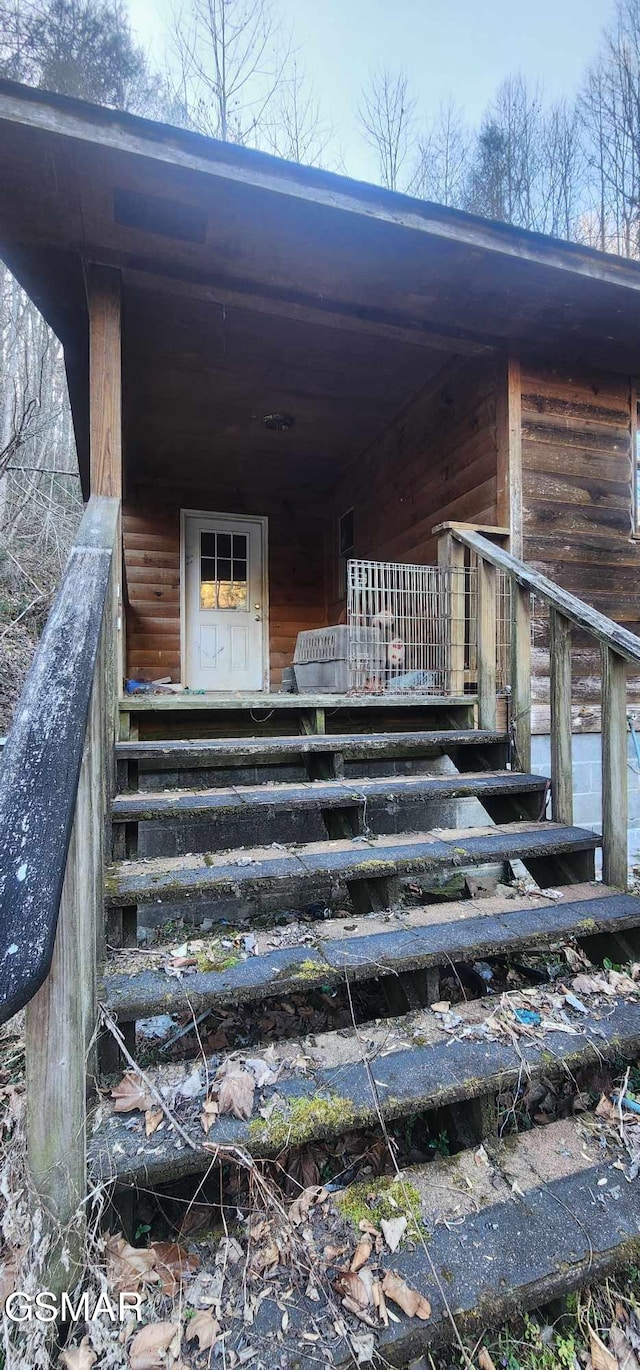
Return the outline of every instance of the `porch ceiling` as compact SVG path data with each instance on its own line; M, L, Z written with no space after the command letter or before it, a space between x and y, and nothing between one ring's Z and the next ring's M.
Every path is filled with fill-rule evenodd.
M332 484L344 463L364 448L390 421L419 388L448 362L450 354L382 337L316 325L198 299L169 296L126 284L124 298L124 403L127 486L131 492L139 482L205 489L211 484L243 487L257 493L279 488L322 491ZM295 422L288 431L271 432L261 420L274 412L289 414Z

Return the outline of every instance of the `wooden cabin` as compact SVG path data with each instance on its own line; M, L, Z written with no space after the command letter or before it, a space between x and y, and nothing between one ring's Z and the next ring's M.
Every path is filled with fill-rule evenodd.
M545 1129L517 1136L501 1173L497 1095L563 1066L588 1097L590 1069L638 1056L640 1009L628 979L547 1042L542 1017L526 1041L446 1035L431 1011L446 967L574 940L602 965L628 960L638 945L640 904L627 888L639 796L632 727L640 704L640 570L636 379L640 365L640 265L100 107L0 82L0 253L63 343L86 511L7 740L0 778L0 1022L26 1005L30 1188L70 1234L71 1254L48 1270L46 1289L72 1283L90 1174L106 1187L130 1237L137 1190L209 1173L218 1140L229 1157L276 1156L281 1172L293 1100L309 1103L304 1142L407 1117L447 1118L461 1170L452 1177L442 1157L411 1169L431 1245L393 1256L394 1268L430 1297L433 1319L369 1320L385 1363L409 1362L432 1336L450 1336L450 1305L479 1326L607 1272L638 1248L638 1195L570 1117ZM397 1051L370 1022L365 1063L357 1031L322 1034L323 1059L300 1078L279 1075L272 1133L257 1117L220 1117L205 1139L198 1109L145 1136L142 1115L116 1113L107 1087L89 1128L95 1079L135 1060L135 1020L246 1003L343 987L346 975L383 993ZM429 566L440 589L430 611L449 687L366 690L288 694L298 634L342 626L349 568L366 562L412 575ZM121 965L117 953L151 925L148 912L182 927L233 927L235 953L185 981ZM269 1325L266 1298L250 1331L267 1361L294 1368L318 1308L296 1292ZM257 941L272 919L303 920L283 946ZM473 870L494 870L496 896L479 912ZM169 695L124 695L125 680L181 686ZM482 806L442 825L442 801ZM245 1355L241 1318L225 1340L226 1354ZM352 1363L353 1350L337 1331L331 1364ZM491 1144L491 1181L476 1161L482 1139ZM153 1077L166 1115L165 1074L165 1057ZM521 1188L527 1187L527 1243L522 1251ZM459 1172L473 1192L461 1218ZM611 1181L611 1202L594 1206L593 1194ZM255 926L251 959L237 931ZM461 899L442 910L453 877ZM439 1213L445 1191L458 1205Z
M345 556L417 563L437 562L436 526L451 520L503 529L508 548L636 633L640 619L635 376L639 366L638 264L422 202L133 117L5 83L0 90L0 237L3 256L64 343L83 490L122 495L126 585L126 677L147 681L167 677L193 690L278 691L300 630L337 623L344 610ZM573 666L576 726L597 727L597 693L590 654L577 652ZM548 732L545 642L536 653L535 730ZM233 604L203 610L216 549ZM90 393L103 413L90 456Z

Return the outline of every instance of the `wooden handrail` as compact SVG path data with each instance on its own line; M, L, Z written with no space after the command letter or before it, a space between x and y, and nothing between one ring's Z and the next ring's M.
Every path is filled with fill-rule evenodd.
M478 557L504 572L518 584L528 589L552 608L558 611L575 626L582 629L629 661L640 662L640 638L619 625L549 579L480 534L464 530L459 526L451 525L451 537L477 553Z
M495 570L500 570L510 580L513 590L511 607L512 627L511 709L514 762L519 769L529 769L531 742L530 636L531 593L548 606L550 637L551 766L552 817L567 825L573 820L571 700L571 631L573 625L592 637L600 646L602 665L602 826L603 878L608 885L628 886L628 818L626 661L640 663L640 638L591 607L478 532L451 524L444 533L447 539L474 553L478 562L478 614L477 633L479 726L491 726L495 713L494 693L496 650L496 599Z
M0 1023L5 1021L31 1000L45 980L51 966L74 817L98 652L108 596L119 517L119 501L94 496L88 504L69 557L63 579L33 660L3 752L0 769Z

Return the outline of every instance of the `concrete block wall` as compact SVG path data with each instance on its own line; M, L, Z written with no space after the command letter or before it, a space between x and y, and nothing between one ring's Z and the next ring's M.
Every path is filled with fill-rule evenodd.
M573 734L574 824L596 831L601 831L601 783L602 779L601 756L601 733ZM636 755L633 739L629 734L628 741L629 847L629 864L631 872L635 866L640 868L640 768ZM532 773L550 776L550 735L537 735L532 738Z

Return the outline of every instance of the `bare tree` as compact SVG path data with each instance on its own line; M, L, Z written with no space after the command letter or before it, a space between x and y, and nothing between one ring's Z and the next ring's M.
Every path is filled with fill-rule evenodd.
M266 117L263 138L267 148L276 155L299 164L321 166L334 132L323 120L319 101L297 60L293 59L289 73L283 80L269 109Z
M391 190L399 189L403 171L413 144L416 101L409 95L407 74L403 72L392 73L386 68L373 76L363 93L358 113L359 122L366 140L377 154L380 183Z
M189 8L177 13L174 20L174 41L177 69L174 85L175 102L182 110L183 122L221 140L257 144L267 125L275 99L283 86L289 54L289 44L284 42L269 0L190 0Z
M628 256L640 256L640 5L637 0L618 0L614 22L604 33L600 52L585 81L580 107L586 135L586 156L592 180L590 209L598 245L604 250L616 251Z
M0 0L0 74L43 88L83 98L98 103L144 112L151 111L158 102L159 80L151 74L143 51L133 40L128 16L121 0Z
M552 106L545 117L542 130L541 182L539 194L540 203L538 225L542 231L568 240L578 240L583 236L582 216L585 182L585 170L580 121L577 108L561 101Z
M410 187L411 193L434 202L463 208L469 171L470 139L461 114L453 99L441 104L436 115L423 135L418 138L416 163Z
M501 84L478 134L467 194L467 206L484 214L528 228L538 228L539 188L542 135L542 104L538 89L530 90L521 75L507 79Z

